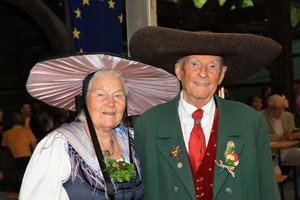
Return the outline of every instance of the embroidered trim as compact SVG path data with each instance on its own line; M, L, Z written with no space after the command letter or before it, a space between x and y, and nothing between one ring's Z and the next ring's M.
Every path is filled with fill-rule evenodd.
M100 174L87 165L84 161L72 146L68 143L68 151L70 156L71 168L71 178L72 182L74 182L77 176L81 181L85 181L82 179L84 178L80 176L78 171L79 169L79 167L83 170L90 185L94 187L94 193L97 187L98 188L103 188L105 191L106 194L106 187L105 182Z
M72 168L71 169L71 177L73 182L78 174L79 165L82 169L87 174L90 184L94 186L94 190L99 187L103 188L105 192L105 195L108 199L107 193L107 189L103 175L101 170L98 164L97 159L95 155L89 151L92 148L89 142L84 142L86 138L82 125L78 122L73 122L69 124L64 124L54 132L63 134L67 140L66 149L69 150L70 160ZM133 133L133 129L128 129L128 135L127 132L127 128L121 124L114 129L119 146L123 154L128 160L129 163L130 157L129 159L128 142L129 140L131 151L132 161L136 167L138 174L140 179L142 179L140 164L135 151L134 150ZM76 151L76 147L82 150L82 148L88 149L88 152L84 151L82 155ZM113 186L115 191L119 190L116 183L112 181ZM84 160L82 156L89 160ZM73 150L68 149L72 146ZM78 177L81 179L83 177ZM95 166L96 161L97 165ZM63 138L62 136L59 138Z

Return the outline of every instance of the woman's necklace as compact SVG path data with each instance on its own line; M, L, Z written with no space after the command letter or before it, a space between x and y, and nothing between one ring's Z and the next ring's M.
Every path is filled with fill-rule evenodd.
M111 145L109 149L107 150L103 150L102 153L104 157L109 157L113 155L114 153L114 141L112 138L111 143Z

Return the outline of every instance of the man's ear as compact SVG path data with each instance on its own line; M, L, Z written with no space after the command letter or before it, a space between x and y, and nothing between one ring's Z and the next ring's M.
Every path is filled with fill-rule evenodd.
M179 81L180 79L181 81L182 68L180 64L178 63L176 63L175 66L175 73Z
M218 83L220 85L224 79L226 71L227 71L227 66L222 66L221 71L221 72Z

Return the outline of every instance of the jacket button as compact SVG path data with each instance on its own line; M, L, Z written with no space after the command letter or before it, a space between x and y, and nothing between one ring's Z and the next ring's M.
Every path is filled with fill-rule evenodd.
M232 192L232 189L230 188L226 188L225 191L229 196Z
M173 186L173 192L178 192L179 188L175 186L174 188Z

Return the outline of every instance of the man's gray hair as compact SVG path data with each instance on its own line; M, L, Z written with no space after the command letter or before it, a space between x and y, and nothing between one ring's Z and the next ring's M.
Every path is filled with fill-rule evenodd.
M128 94L128 89L122 76L121 73L113 70L100 70L96 72L90 81L88 87L87 94L88 94L95 78L95 77L105 75L111 75L120 79L124 87L126 98ZM86 118L85 113L83 108L78 114L76 119L81 122L87 121L86 120Z
M283 105L286 99L284 99L286 98L282 96L277 94L275 94L271 95L270 97L268 97L267 101L267 105L271 106L275 106L273 105L277 102L281 102Z

